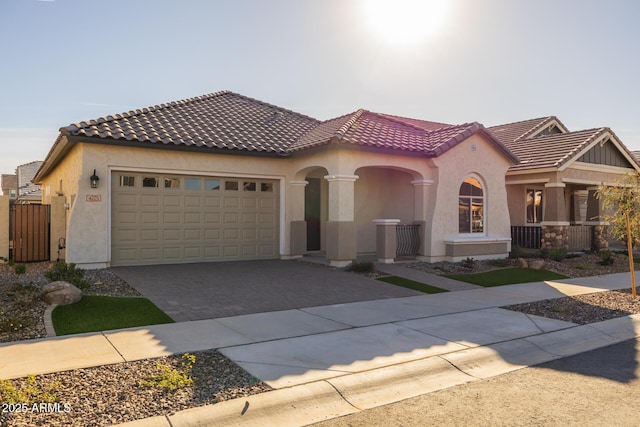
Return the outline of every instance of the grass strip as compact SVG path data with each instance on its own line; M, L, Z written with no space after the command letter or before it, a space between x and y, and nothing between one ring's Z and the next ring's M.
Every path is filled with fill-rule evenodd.
M377 280L399 286L429 294L433 294L437 293L448 292L447 290L439 288L412 280L397 276L389 276L385 277L379 278Z
M499 286L513 284L534 282L551 280L565 279L569 277L549 270L540 270L525 268L507 268L505 269L499 269L485 272L468 274L459 274L443 275L445 277L477 285L487 287Z
M169 323L174 323L172 319L146 298L126 298L85 295L78 303L56 307L52 313L52 321L57 335L65 335L89 332L93 332L132 327Z

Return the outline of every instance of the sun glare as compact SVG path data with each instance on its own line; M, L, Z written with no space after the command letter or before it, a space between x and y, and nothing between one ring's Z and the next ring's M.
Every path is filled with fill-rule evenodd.
M395 45L411 45L423 42L443 27L448 10L449 0L363 0L364 16L373 33L384 42Z

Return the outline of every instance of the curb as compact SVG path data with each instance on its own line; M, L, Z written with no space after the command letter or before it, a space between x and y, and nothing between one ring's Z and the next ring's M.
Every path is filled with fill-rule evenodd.
M631 315L626 317L574 327L553 332L484 346L480 346L422 359L323 380L184 410L168 416L159 416L118 424L122 427L185 427L214 425L219 426L303 426L355 413L471 382L490 378L531 366L611 345L640 337L640 315Z
M47 337L55 337L57 336L53 325L52 318L52 312L57 306L57 304L51 304L53 305L49 305L45 311L43 318L45 330L46 330Z

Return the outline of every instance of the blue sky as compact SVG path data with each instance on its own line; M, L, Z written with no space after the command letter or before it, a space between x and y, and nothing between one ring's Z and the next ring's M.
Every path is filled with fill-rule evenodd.
M230 90L324 120L361 109L454 124L477 121L487 126L556 114L570 130L609 126L630 149L640 149L640 2L619 0L445 0L447 10L432 32L409 41L392 40L382 29L394 29L385 23L371 24L364 12L363 0L0 0L0 173L12 173L17 165L44 159L62 126L93 118L223 90ZM406 10L405 18L420 16L425 23L435 12Z

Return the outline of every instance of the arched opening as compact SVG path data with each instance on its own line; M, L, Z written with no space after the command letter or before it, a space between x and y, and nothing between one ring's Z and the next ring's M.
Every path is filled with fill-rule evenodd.
M458 195L459 203L458 202L459 233L463 234L470 233L484 233L486 228L485 225L485 192L480 179L474 176L469 176L463 180L460 186Z

